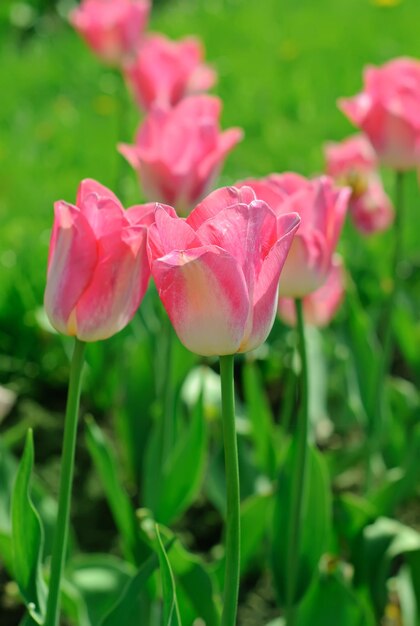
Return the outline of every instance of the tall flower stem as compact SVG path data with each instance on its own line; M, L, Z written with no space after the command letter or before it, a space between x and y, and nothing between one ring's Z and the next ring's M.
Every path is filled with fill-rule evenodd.
M308 400L308 372L302 300L297 298L295 302L301 366L300 395L300 405L295 436L296 453L293 474L292 497L289 530L289 542L286 567L287 565L288 583L286 593L287 600L286 609L286 620L287 626L294 626L296 619L295 596L297 583L298 565L301 545L302 507L305 484L308 446L307 442L309 413Z
M399 280L398 271L402 256L404 205L404 172L397 171L395 181L395 207L394 246L391 269L391 278L392 282L391 291L385 306L383 321L382 358L379 363L377 374L376 392L374 398L374 404L371 412L372 418L369 447L368 469L366 483L367 491L371 488L375 472L375 462L382 443L385 416L384 395L387 377L391 366L393 346L392 320L399 289Z
M76 339L74 349L71 366L65 420L65 425L61 466L58 513L54 537L51 565L51 569L45 626L57 626L59 621L60 587L68 538L69 516L74 467L74 461L81 386L81 377L84 361L85 343Z
M115 71L115 76L117 85L116 104L116 120L117 142L123 142L128 140L128 121L129 105L127 95L127 89L123 79L119 71ZM116 155L116 168L115 193L119 198L124 197L123 190L123 175L126 169L126 163L122 155L117 152Z
M174 444L175 434L174 407L174 391L173 368L173 357L175 336L173 328L168 319L166 316L163 331L164 335L165 345L164 382L165 386L163 390L162 433L162 467L171 451Z
M239 474L237 444L235 422L234 391L234 355L220 356L220 366L222 401L222 413L225 461L227 499L226 522L226 567L224 591L224 596L221 626L235 626L238 600L240 567L240 497Z

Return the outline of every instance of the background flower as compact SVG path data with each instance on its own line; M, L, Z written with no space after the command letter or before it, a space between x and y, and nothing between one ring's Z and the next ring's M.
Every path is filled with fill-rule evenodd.
M221 111L221 100L215 97L203 95L187 97L172 109L154 107L137 132L135 145L120 144L119 149L139 174L144 193L148 199L156 199L176 207L179 214L186 214L197 201L201 199L211 186L217 175L227 154L242 138L242 130L235 127L221 133L219 126L219 119Z
M277 215L293 212L298 213L301 218L301 224L292 245L281 276L279 294L293 298L303 297L319 288L325 281L330 270L332 257L336 247L347 209L350 190L346 188L339 189L334 186L332 179L325 177L311 179L292 173L274 174L259 180L248 180L241 183L253 188L258 198L269 202Z
M128 84L132 91L136 101L141 108L148 110L155 104L166 106L177 104L185 95L208 90L215 84L217 78L216 73L211 67L203 63L204 51L202 44L197 38L188 37L178 41L173 41L161 34L153 34L146 37L139 48L134 59L125 64L124 73Z
M352 192L349 204L349 211L356 228L366 235L382 231L389 227L394 218L394 212L391 200L384 190L378 170L377 158L373 149L366 136L360 134L348 138L340 142L327 142L324 148L327 173L335 178L338 184L349 186Z
M303 298L303 308L305 324L320 327L328 325L341 305L345 292L345 276L342 260L337 253L333 258L331 268L326 281L323 286ZM278 304L278 315L282 321L291 326L296 326L296 317L295 302L292 298L279 297Z
M134 53L139 43L141 36L147 25L150 8L150 0L83 0L80 5L70 14L70 21L92 50L105 62L114 65L119 65Z
M339 99L339 106L352 122L366 133L377 153L381 163L398 170L416 169L420 163L420 62L414 59L397 58L380 67L368 66L364 72L364 90L352 98Z

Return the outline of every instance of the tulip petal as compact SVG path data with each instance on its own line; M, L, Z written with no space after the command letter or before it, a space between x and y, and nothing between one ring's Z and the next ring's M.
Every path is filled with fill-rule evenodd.
M55 207L55 220L50 249L50 257L47 283L44 301L46 311L53 326L59 331L66 334L75 334L74 329L68 333L68 322L79 298L91 280L97 260L97 249L95 236L87 220L77 207L63 202L56 202Z
M213 217L206 220L197 231L197 236L202 243L219 246L225 250L238 261L239 265L242 269L248 288L251 301L255 280L255 273L259 272L262 259L261 249L264 235L262 231L263 225L270 234L276 230L276 219L274 214L267 204L260 200L254 200L247 204L238 204L222 209ZM246 187L241 189L241 194L245 197L250 190Z
M255 194L250 187L245 187L238 188L234 187L223 187L212 192L200 203L195 208L190 214L186 221L194 230L198 230L201 225L207 220L212 218L225 208L242 203L247 204L256 199Z
M266 202L273 210L277 214L280 209L281 205L286 197L286 193L276 185L269 182L269 176L265 179L248 179L235 184L235 186L240 187L247 186L252 188L257 198Z
M121 208L123 208L119 200L115 194L106 187L96 181L92 179L83 179L78 188L76 202L77 206L82 207L87 197L93 194L98 198L98 201L108 199L112 201Z
M154 223L154 219L155 211L158 206L156 202L151 202L140 205L136 205L131 207L126 210L125 215L131 225L144 225L149 226Z
M317 290L303 298L303 308L305 323L317 327L323 327L329 324L339 307L343 299L345 293L344 289L345 275L343 265L340 256L336 254L333 258L331 269L324 285ZM295 301L290 298L279 298L278 307L278 315L285 323L291 326L296 326L296 318Z
M79 300L76 309L77 335L81 340L94 341L107 338L122 329L132 318L146 290L150 274L146 250L146 229L142 227L129 228L118 237L114 233L103 238L98 243L99 258L90 283L85 290Z
M155 222L149 229L148 237L149 259L155 259L164 256L173 250L185 250L199 245L199 241L193 229L188 225L186 221L179 218L173 208L166 205L157 204L155 215Z
M152 273L158 287L159 294L180 340L190 350L203 356L234 354L239 347L247 320L250 306L248 294L243 274L236 260L229 254L215 246L208 246L185 251L174 251L162 258L155 260L152 264Z
M277 295L280 275L284 265L295 234L300 222L299 214L291 214L282 215L278 220L278 232L283 234L273 246L263 262L258 277L254 294L252 326L248 335L244 337L238 352L246 352L255 348L266 339L271 329L277 308Z

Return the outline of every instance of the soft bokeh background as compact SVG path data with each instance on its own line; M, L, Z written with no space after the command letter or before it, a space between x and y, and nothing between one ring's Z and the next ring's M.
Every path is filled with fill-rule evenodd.
M41 309L54 200L73 200L80 180L89 176L116 190L117 185L126 206L142 200L135 175L115 151L117 141L131 141L140 117L126 93L126 119L122 128L118 116L119 100L125 89L119 75L101 65L66 22L71 2L0 1L0 383L15 394L13 407L0 416L0 436L7 447L19 454L27 426L34 426L39 473L51 492L55 491L70 343L52 333ZM176 38L194 33L204 40L208 60L219 72L219 82L214 91L224 100L223 126L243 126L246 138L228 158L219 184L229 184L240 178L290 170L310 175L323 170L322 145L327 140L338 140L355 131L336 107L337 97L355 94L361 87L362 66L381 63L400 55L420 57L420 3L416 0L181 0L168 0L154 3L150 28ZM345 304L333 328L324 334L327 365L323 383L328 389L323 414L343 424L358 413L341 371L354 350L373 358L362 312L366 312L373 330L379 325L384 298L389 290L391 232L365 239L347 224L340 248L362 304L358 347L347 333L348 308ZM405 289L394 324L399 346L393 364L393 372L407 394L401 401L405 407L411 396L418 416L418 394L415 389L420 379L420 193L414 173L408 175L404 224L404 262L400 269ZM113 432L115 414L115 398L121 399L133 361L122 356L122 347L130 349L143 333L136 325L105 344L89 347L85 406ZM88 466L87 454L79 451L80 497L75 515L80 524L80 542L92 550L109 545L112 522L98 487L89 487L96 498L96 513L83 500L83 468ZM281 346L267 357L261 356L261 367L276 410L280 394L273 389L286 366L281 362L283 349L290 365L290 333L277 321L271 344ZM132 392L147 390L131 371ZM410 508L406 513L413 525L420 524L419 512ZM88 515L92 527L97 519L99 527L91 534L82 526ZM383 172L388 192L393 193L392 173ZM406 434L399 426L397 450Z

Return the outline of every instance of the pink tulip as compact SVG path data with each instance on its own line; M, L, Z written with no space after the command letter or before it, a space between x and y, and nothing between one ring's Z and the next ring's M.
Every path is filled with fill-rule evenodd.
M120 151L139 174L145 196L150 199L156 199L176 207L180 214L186 214L196 202L200 200L210 188L221 168L224 158L242 137L242 131L236 127L223 132L219 131L219 118L221 110L221 100L216 97L203 95L187 97L172 109L153 108L139 129L134 146L122 144L118 147Z
M324 148L326 163L326 170L327 174L343 184L350 184L354 180L353 188L359 186L363 189L366 185L366 179L371 173L376 171L378 166L377 157L373 147L365 135L361 134L356 134L340 142L327 142Z
M352 198L350 202L350 213L356 227L364 234L368 235L387 230L394 220L394 211L393 206L389 197L385 192L380 178L376 175L371 175L364 193Z
M148 111L155 103L166 107L176 104L186 95L208 90L216 83L216 74L214 70L203 63L204 51L201 43L197 38L188 37L178 41L172 41L164 36L155 34L147 37L138 49L136 57L130 62L125 65L124 72L127 81L139 106Z
M324 285L317 290L309 294L303 298L303 310L305 322L309 325L320 327L328 325L334 316L342 302L344 295L344 281L345 277L341 259L338 255L334 255L330 271ZM278 301L278 315L285 323L291 326L296 326L296 318L295 301L290 298L280 297Z
M70 15L70 21L86 42L89 47L105 62L112 65L121 65L124 60L132 56L138 46L140 38L147 25L150 9L150 0L82 0L81 4Z
M136 206L125 211L114 194L105 187L92 180L83 180L79 187L75 206L61 200L55 204L55 216L50 245L47 282L44 302L46 311L53 326L61 333L79 338L84 341L94 341L109 337L125 327L132 318L146 290L150 274L146 251L147 227L152 223L155 204Z
M203 355L225 355L252 350L265 340L272 326L276 312L279 276L300 220L296 213L278 216L265 202L257 200L251 188L224 187L213 192L195 208L186 220L178 217L173 209L160 206L155 211L155 224L149 229L148 248L151 269L160 297L181 342L191 351Z
M259 180L247 180L240 184L252 187L258 198L269 203L277 215L293 212L300 214L301 223L298 233L294 239L280 279L280 295L293 298L301 298L321 287L326 280L331 267L332 259L342 227L347 209L351 189L334 187L332 179L325 177L321 177L310 180L293 173L274 174Z
M352 98L339 100L339 106L354 124L363 130L369 138L377 153L381 163L397 170L408 170L420 166L420 61L407 58L398 58L378 67L368 66L364 73L364 91Z
M338 143L330 142L325 145L326 167L327 173L334 177L339 184L347 185L352 189L352 193L349 204L349 211L356 228L366 235L385 230L393 221L394 213L391 201L385 192L377 170L377 161L375 153L368 139L363 135L356 135Z

